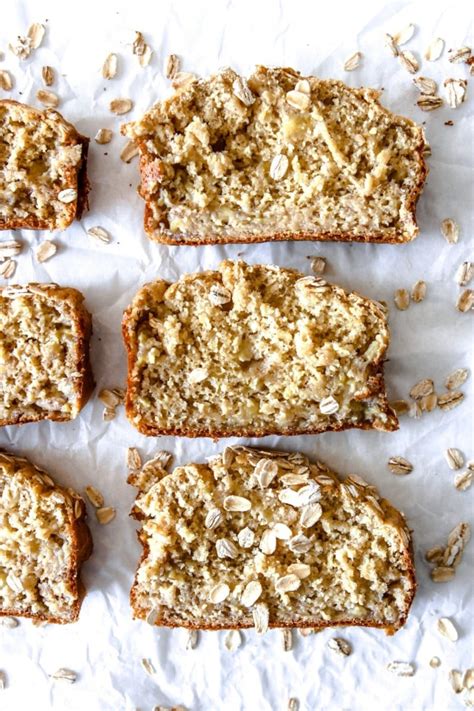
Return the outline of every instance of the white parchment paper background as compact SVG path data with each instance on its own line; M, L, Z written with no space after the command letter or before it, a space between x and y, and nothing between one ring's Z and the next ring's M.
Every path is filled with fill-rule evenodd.
M433 377L440 391L447 373L470 364L472 341L472 314L459 314L454 307L459 289L453 278L459 262L472 258L472 134L469 128L474 97L471 79L465 106L423 114L415 105L417 94L411 78L383 46L383 32L395 32L413 21L418 29L408 46L420 59L432 37L443 36L449 48L472 43L467 3L356 2L352 3L253 0L206 3L201 0L41 2L2 2L0 49L6 55L0 65L15 76L14 98L34 104L43 65L52 65L60 77L53 88L61 97L61 112L91 138L101 126L114 129L113 143L100 147L92 141L90 151L91 209L84 219L53 239L59 244L58 256L40 266L34 260L34 250L47 235L24 231L15 235L24 245L13 282L54 281L83 290L94 320L92 355L98 389L124 383L125 359L120 336L121 312L141 285L158 275L173 280L186 271L215 267L224 256L293 267L309 272L308 256L319 254L328 258L328 279L390 303L392 339L386 376L390 397L403 397L420 377ZM145 458L158 448L171 449L178 464L220 451L229 441L147 439L134 431L121 412L114 422L102 422L102 404L94 397L76 421L68 424L34 424L0 431L0 446L24 453L63 482L81 491L90 482L104 492L107 504L117 508L117 519L105 528L90 517L95 550L83 573L88 592L77 625L37 628L24 620L15 631L0 627L0 668L7 674L8 688L0 694L0 708L7 711L152 709L155 704L183 704L192 710L265 711L285 709L289 696L298 697L302 710L438 710L463 708L447 684L448 669L472 667L472 570L474 543L470 544L454 581L441 585L432 584L422 552L443 541L458 521L472 521L474 491L457 492L442 452L453 445L472 458L472 377L465 386L466 402L450 413L433 412L419 420L403 419L400 431L392 434L352 432L290 438L268 438L259 442L318 456L342 474L360 473L407 514L415 536L419 590L407 627L391 639L379 631L343 630L355 651L348 659L335 656L326 646L331 630L296 641L294 651L284 654L277 631L260 638L246 631L244 645L232 655L223 647L225 633L201 633L198 649L186 651L185 632L161 630L131 620L128 593L139 552L134 523L127 517L135 492L126 483L125 451L128 446L137 445ZM134 99L133 119L169 90L162 66L170 51L182 56L184 69L205 75L228 64L247 74L257 62L295 67L305 73L342 78L352 85L384 87L384 104L425 124L433 153L429 179L417 211L422 233L414 243L404 246L292 243L169 248L149 242L142 229L143 204L136 194L137 165L120 162L119 118L107 111L110 99L122 96ZM44 22L48 29L43 46L21 63L7 49L7 44L33 21ZM402 313L393 309L393 290L412 286L419 278L428 281L427 299ZM423 62L420 74L441 82L448 77L467 77L467 66L448 64L446 54L436 63ZM134 29L142 31L155 52L150 66L141 70L131 50ZM399 479L388 472L385 461L391 456L404 455L415 464L412 475ZM460 630L460 640L454 645L435 631L436 619L451 615ZM439 233L440 221L451 216L462 226L459 244L450 247ZM119 77L106 83L99 72L104 59L111 50L119 54ZM415 662L415 677L401 680L385 670L391 660ZM80 674L73 686L52 683L47 674L66 666ZM85 231L96 224L105 227L114 238L110 245L96 244ZM344 74L342 63L357 49L365 54L359 70ZM139 660L150 657L157 670L153 678L146 675ZM433 654L442 658L442 668L433 671L427 663Z

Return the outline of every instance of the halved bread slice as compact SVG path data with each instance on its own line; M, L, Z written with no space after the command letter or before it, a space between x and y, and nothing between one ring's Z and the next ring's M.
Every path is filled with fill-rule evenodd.
M0 450L0 616L28 617L36 620L62 624L77 621L85 592L79 577L80 567L92 552L92 541L89 530L85 522L86 508L83 499L71 489L66 489L57 485L47 473L32 464L26 459Z
M396 243L410 242L418 233L414 210L428 171L423 156L425 143L423 129L408 118L395 115L379 104L380 91L368 88L352 89L341 81L304 77L292 69L259 67L247 81L228 68L208 79L181 84L174 95L154 105L140 120L125 125L121 131L135 142L140 154L140 193L145 201L145 230L152 239L165 243L190 245L304 239Z
M54 109L42 110L11 100L0 100L0 229L65 229L75 218L79 219L87 206L87 196L89 188L87 177L87 158L89 139L83 136Z
M0 426L37 421L45 419L61 421L74 419L87 401L94 385L89 359L89 342L92 329L91 316L84 306L82 293L75 289L51 284L30 283L22 286L14 285L0 288Z
M128 381L126 408L129 419L142 433L153 436L162 434L210 437L284 435L340 430L353 427L391 431L398 428L398 420L386 402L383 377L383 363L389 339L385 310L381 304L294 270L265 265L249 265L243 262L224 261L217 270L185 275L173 285L161 280L145 285L138 293L124 316L123 331L128 354Z
M234 446L226 448L222 455L210 457L207 464L187 464L167 474L159 459L145 465L143 471L131 474L129 482L140 489L132 513L142 524L138 536L144 549L130 594L134 616L156 625L208 629L255 627L260 633L268 627L304 627L319 628L353 625L382 628L391 634L404 625L416 590L416 584L410 534L404 518L373 487L354 475L343 482L321 462L310 463L304 455Z

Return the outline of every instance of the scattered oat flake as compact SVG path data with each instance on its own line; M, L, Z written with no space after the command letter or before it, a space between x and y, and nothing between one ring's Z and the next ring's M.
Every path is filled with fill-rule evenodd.
M97 131L94 141L95 140L97 144L103 145L107 144L111 141L113 134L112 130L103 128L102 128Z
M419 406L422 412L431 412L436 409L438 402L438 395L434 392L424 396L419 400Z
M17 264L15 260L11 259L7 259L2 263L0 265L0 274L4 279L8 279L12 277L15 273Z
M105 243L109 243L111 239L109 233L103 228L99 226L95 226L87 230L87 234L101 242Z
M462 674L459 670L453 669L449 671L448 676L449 681L454 693L459 694L463 689L463 683Z
M96 510L96 518L100 524L105 525L111 522L115 518L116 514L116 510L112 507L101 507Z
M438 37L433 40L432 41L425 52L424 56L427 61L435 61L440 58L440 57L443 52L444 47L445 43L443 39Z
M181 65L181 61L179 56L175 54L171 54L166 58L165 69L165 76L169 79L173 79L176 74L180 71Z
M441 546L435 546L425 552L425 559L429 562L437 565L442 562L444 555L445 549Z
M335 652L340 656L349 656L352 652L352 648L349 642L341 637L335 637L328 640L327 644L328 648Z
M399 399L401 400L396 400L389 403L391 408L399 415L407 414L409 409L409 405L405 400Z
M463 678L463 685L465 689L469 690L474 689L474 668L470 668L466 670L466 671Z
M45 85L49 87L50 86L54 83L55 79L55 71L51 66L47 65L42 67L42 78Z
M312 258L310 264L312 271L316 274L321 274L325 271L326 267L326 258L319 256Z
M138 60L141 67L144 68L150 64L153 53L153 51L150 46L146 44L144 52L140 55L139 54Z
M474 274L474 263L469 261L465 261L460 264L456 272L456 282L461 286L467 286L471 281Z
M110 408L114 408L123 403L124 399L124 395L122 390L118 388L109 389L105 388L100 391L98 396L101 401L105 406Z
M463 79L451 79L444 80L444 86L446 90L447 102L450 108L454 109L460 106L465 101L467 89L467 81Z
M458 224L451 218L447 218L442 221L441 226L441 232L444 237L449 244L454 244L458 242L460 229Z
M9 629L13 629L19 626L19 621L15 618L10 616L6 616L4 617L0 617L0 626L3 626Z
M299 707L299 702L297 698L293 697L292 697L288 699L287 711L298 711Z
M413 53L409 50L405 50L398 53L398 58L401 64L409 73L414 74L419 70L419 63L417 59Z
M448 52L448 58L449 62L454 63L461 63L465 62L470 59L471 55L471 48L467 46L464 46L458 49L450 49Z
M133 107L133 100L126 98L119 98L111 100L109 104L109 108L111 112L117 115L123 115L131 111Z
M465 289L460 293L458 298L456 302L456 307L460 312L465 313L473 309L474 305L474 290L470 289Z
M362 53L358 51L349 57L344 64L344 71L352 71L356 69L360 65L360 61L362 57Z
M434 95L437 90L437 83L433 79L425 77L420 76L413 79L413 82L418 89L419 89L422 94L427 95Z
M54 256L57 252L57 248L56 244L48 240L44 240L41 244L36 251L36 258L39 263L45 262Z
M103 507L104 503L104 498L100 491L91 485L85 486L85 492L87 497L91 503L95 508L99 508Z
M135 31L135 35L132 47L133 54L140 56L144 53L147 45L144 38L142 33L138 31Z
M156 673L156 670L154 666L149 658L142 658L141 661L142 666L147 673L148 674L152 676Z
M227 650L232 652L237 650L241 646L242 642L242 636L239 630L230 630L226 636L224 643Z
M430 662L429 663L432 668L437 668L441 665L441 661L439 657L435 656L433 656L430 660Z
M118 56L114 53L110 53L106 58L102 67L102 75L104 79L108 80L112 79L116 76L118 67Z
M0 671L0 690L4 690L5 689L7 685L6 676L4 672L2 671Z
M59 668L57 671L50 675L51 678L55 680L62 681L69 683L74 683L77 678L77 673L69 669L65 668Z
M454 371L449 375L447 377L445 381L445 387L449 390L454 390L460 387L468 379L469 375L469 370L466 368L459 368Z
M423 111L427 112L435 110L442 107L444 102L442 98L437 96L432 96L423 94L416 102L418 107Z
M197 78L194 73L179 71L173 78L171 82L171 86L175 89L179 89L184 88L188 85L194 82Z
M415 24L409 24L398 32L393 35L393 40L396 45L402 45L408 42L412 38L415 31Z
M393 457L388 460L388 466L390 470L393 474L400 475L407 475L413 471L413 465L409 461L402 457Z
M282 645L285 652L291 651L293 647L293 630L290 628L285 628L281 630L282 638Z
M414 664L406 662L400 661L393 661L387 665L387 670L399 676L406 677L410 677L414 675L415 669Z
M193 650L197 647L198 641L198 630L193 629L189 629L188 631L187 629L187 636L185 648L188 650Z
M393 56L396 57L400 54L399 53L398 47L395 41L393 36L387 33L385 35L385 44L390 51Z
M394 300L396 307L400 310L404 310L408 309L410 302L410 295L407 289L399 289L395 291Z
M0 70L0 89L6 91L10 91L13 87L13 82L12 77L9 71L5 70Z
M455 570L451 567L447 566L436 566L431 572L431 577L432 581L438 583L447 582L453 578L455 574Z
M466 471L461 473L457 474L454 480L454 484L455 488L459 491L465 491L469 489L472 485L474 476L474 472L468 468Z
M110 421L114 419L116 414L114 408L105 408L103 414L103 420L106 421Z
M129 163L134 157L138 155L138 148L135 143L131 140L129 140L121 151L120 156L121 160L127 163Z
M440 634L447 638L452 642L456 642L459 637L458 631L453 623L450 619L446 617L438 618L437 624L437 628Z
M409 393L410 397L415 400L421 399L423 397L429 395L434 392L434 384L433 380L427 378L421 380L414 385L411 389Z
M36 97L40 103L49 108L54 108L58 107L59 103L59 98L54 92L47 90L39 89L36 93Z
M425 281L419 279L414 285L412 289L411 298L415 303L419 303L425 299L427 289L427 285Z
M45 26L39 23L33 23L29 28L27 32L27 36L30 41L30 45L32 49L37 49L41 44L44 37L45 31Z
M15 240L9 240L5 241L0 241L0 259L4 259L8 257L16 256L20 253L22 248L22 244Z
M445 457L447 461L449 467L453 470L459 470L463 466L464 462L464 458L461 451L456 448L448 448L445 452Z
M464 399L464 394L459 391L451 391L438 397L438 407L442 410L450 410L456 407L461 404Z

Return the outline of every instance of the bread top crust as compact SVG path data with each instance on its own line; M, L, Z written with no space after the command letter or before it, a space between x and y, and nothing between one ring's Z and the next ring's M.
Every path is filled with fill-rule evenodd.
M230 68L204 80L196 80L179 88L174 95L154 105L140 120L125 125L121 131L135 141L140 152L141 194L146 201L145 228L151 238L170 244L202 244L280 239L304 239L406 242L416 237L415 205L427 174L423 153L425 144L423 129L408 118L395 115L379 103L380 92L369 88L352 89L340 81L305 77L291 69L258 67L246 82ZM296 96L310 103L299 108L293 103ZM242 84L251 97L245 103L242 99Z
M24 616L44 621L64 624L77 620L84 591L79 576L80 565L92 554L92 541L90 532L85 522L86 508L83 499L72 489L58 486L47 473L23 457L0 450L0 530L1 548L4 554L0 560L0 615Z
M8 391L21 386L21 376L40 379L43 384L41 388L43 400L48 387L52 391L50 399L42 403L32 402L29 394L29 407L18 397L0 418L0 425L19 424L43 419L62 420L74 419L86 403L93 389L94 384L89 355L89 342L92 331L92 319L84 304L84 295L76 289L55 284L30 283L25 285L11 285L0 288L0 316L2 327L0 342L0 354L3 365L3 375L0 387L5 401ZM54 373L59 369L65 371L57 374L63 384L58 392ZM28 348L22 351L22 357L15 351L25 346L29 340ZM42 319L41 323L32 311L37 308ZM14 378L10 371L14 367ZM32 380L28 388L34 385ZM58 405L53 404L59 398Z
M140 489L132 513L143 524L138 536L144 548L130 597L135 616L162 625L215 629L253 626L252 612L263 603L271 626L322 627L349 624L382 627L392 633L404 625L416 588L409 530L403 516L370 485L355 474L342 481L320 461L313 463L301 454L231 446L204 464L188 464L168 474L159 459L147 463L141 472L132 472L128 482ZM242 602L249 584L257 589L257 596L249 606ZM214 599L224 584L223 599Z
M128 418L145 434L171 433L192 436L261 436L272 433L315 432L354 426L396 429L398 422L385 399L382 366L390 338L383 305L296 271L267 265L253 265L227 260L217 270L185 275L173 285L161 280L143 286L124 315L123 330L129 358L129 373L126 405ZM325 416L322 402L328 403L333 397L334 413ZM199 414L199 403L205 403L205 412Z
M87 158L89 139L81 135L71 123L67 122L60 113L52 109L41 110L19 102L5 99L0 101L0 193L2 206L0 210L0 229L65 229L87 209L89 186L87 175ZM68 196L60 200L58 196L66 190L75 192L75 197Z

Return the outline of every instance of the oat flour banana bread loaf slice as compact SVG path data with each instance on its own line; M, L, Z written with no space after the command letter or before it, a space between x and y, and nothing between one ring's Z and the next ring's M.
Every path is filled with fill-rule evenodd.
M379 104L380 91L367 88L354 89L337 80L323 80L313 76L303 77L293 69L259 67L247 81L228 68L206 80L194 80L183 85L169 98L157 103L138 121L127 124L121 130L134 141L140 153L141 195L145 201L145 230L152 239L169 244L209 244L296 239L359 241L402 243L412 240L418 233L414 210L427 173L423 155L425 143L423 129L411 120L392 113Z
M89 361L89 341L91 333L91 318L83 303L83 295L77 290L52 284L38 284L32 283L22 286L9 286L0 288L0 426L44 420L70 420L75 418L88 399L93 387L93 379Z
M92 542L89 530L85 522L86 508L83 499L72 490L58 486L47 473L36 467L24 458L0 450L0 616L19 616L32 618L36 620L63 624L76 621L85 592L79 577L80 567L92 552Z
M87 204L88 183L87 178L87 156L89 139L83 136L54 109L40 110L18 102L9 100L0 100L0 229L64 229L76 218L80 217Z
M383 628L391 634L404 625L416 590L413 556L409 531L403 515L378 495L377 490L355 475L342 482L320 462L310 463L303 454L261 451L236 445L225 449L222 455L209 458L207 464L187 464L168 474L156 459L128 479L139 491L132 514L141 522L139 539L144 549L130 594L134 616L156 625L211 629L256 627L261 633L268 627L324 627L351 625Z
M223 261L218 270L185 275L173 285L161 280L146 285L139 291L124 316L123 331L128 353L128 380L126 409L129 419L142 433L154 436L162 434L209 437L283 435L312 433L350 428L393 430L399 426L396 416L387 404L383 376L383 363L389 339L385 310L381 304L297 271L264 265L249 265L240 261Z

